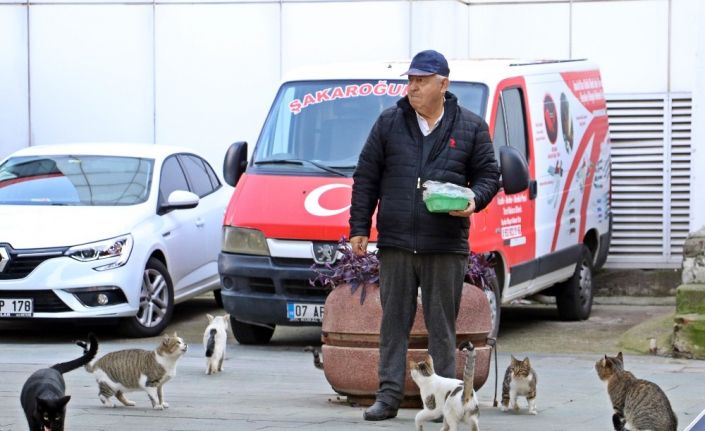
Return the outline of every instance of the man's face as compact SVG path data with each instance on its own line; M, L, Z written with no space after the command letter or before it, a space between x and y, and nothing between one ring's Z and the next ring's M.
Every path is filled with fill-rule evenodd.
M408 95L410 103L414 109L421 114L427 114L432 112L437 109L442 103L443 98L448 86L448 78L437 75L419 76L413 75L409 77Z

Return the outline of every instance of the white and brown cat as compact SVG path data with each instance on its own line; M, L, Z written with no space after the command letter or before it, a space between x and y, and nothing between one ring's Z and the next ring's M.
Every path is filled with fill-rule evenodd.
M219 316L214 316L210 314L206 314L209 323L204 332L203 339L206 361L206 374L209 375L223 371L223 363L225 359L227 344L227 332L229 325L230 315L226 314Z
M442 415L443 419L442 431L456 431L461 423L468 423L472 431L479 431L479 404L473 387L475 360L475 348L469 341L464 349L466 356L466 362L463 375L463 380L443 377L436 374L434 370L432 357L428 355L424 360L419 362L409 361L410 373L413 380L419 388L424 408L415 416L416 431L422 431L424 422L439 419Z
M114 395L121 403L127 406L132 406L136 404L125 397L126 392L142 390L146 392L154 409L163 409L169 406L164 399L163 386L175 375L177 362L187 350L187 345L176 333L172 335L164 335L158 347L151 351L140 349L127 349L108 353L93 363L85 365L86 370L94 374L99 387L99 399L103 404L116 406L111 399Z

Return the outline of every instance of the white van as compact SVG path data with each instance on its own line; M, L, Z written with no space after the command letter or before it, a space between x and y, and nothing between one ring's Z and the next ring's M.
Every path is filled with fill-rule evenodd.
M540 292L555 296L560 317L569 320L588 319L592 304L592 271L604 263L609 249L611 226L610 191L610 157L606 106L598 66L583 60L528 62L501 60L450 61L450 91L458 97L459 103L487 120L498 156L510 154L502 164L504 187L486 209L471 216L470 245L474 252L489 255L498 276L498 288L488 295L493 313L493 336L497 333L502 304ZM347 233L353 169L370 128L380 113L407 93L407 81L399 75L409 66L407 62L319 66L298 70L283 81L248 163L246 142L233 143L226 156L224 171L226 182L237 185L224 220L224 240L219 262L224 307L231 315L235 337L242 343L268 343L276 325L320 325L326 291L310 284L312 263L332 263L336 242ZM514 170L528 168L528 188L512 195L507 184L525 175ZM370 239L373 248L377 230L373 228Z

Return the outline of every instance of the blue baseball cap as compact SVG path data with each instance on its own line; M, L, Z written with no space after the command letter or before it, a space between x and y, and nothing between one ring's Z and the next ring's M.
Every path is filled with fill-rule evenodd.
M401 75L407 75L426 76L435 74L447 77L449 76L449 67L446 58L440 53L434 50L424 50L415 55L412 60L408 70Z

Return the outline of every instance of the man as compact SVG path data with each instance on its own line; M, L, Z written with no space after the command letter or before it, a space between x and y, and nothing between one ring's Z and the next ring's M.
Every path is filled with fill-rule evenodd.
M437 374L455 378L456 322L469 251L468 238L470 214L487 206L499 188L499 172L486 123L478 116L459 106L456 96L447 91L449 83L449 67L444 55L432 50L421 51L413 58L408 71L408 95L379 115L361 152L354 176L350 214L350 243L354 252L361 256L366 252L371 226L371 217L377 207L378 253L380 265L380 295L383 312L380 333L379 387L375 403L364 412L365 420L383 420L395 417L403 396L409 335L416 310L417 293L420 286L425 322L429 335L428 350L433 359ZM470 186L475 194L466 209L447 213L430 213L422 201L423 183L426 179Z

